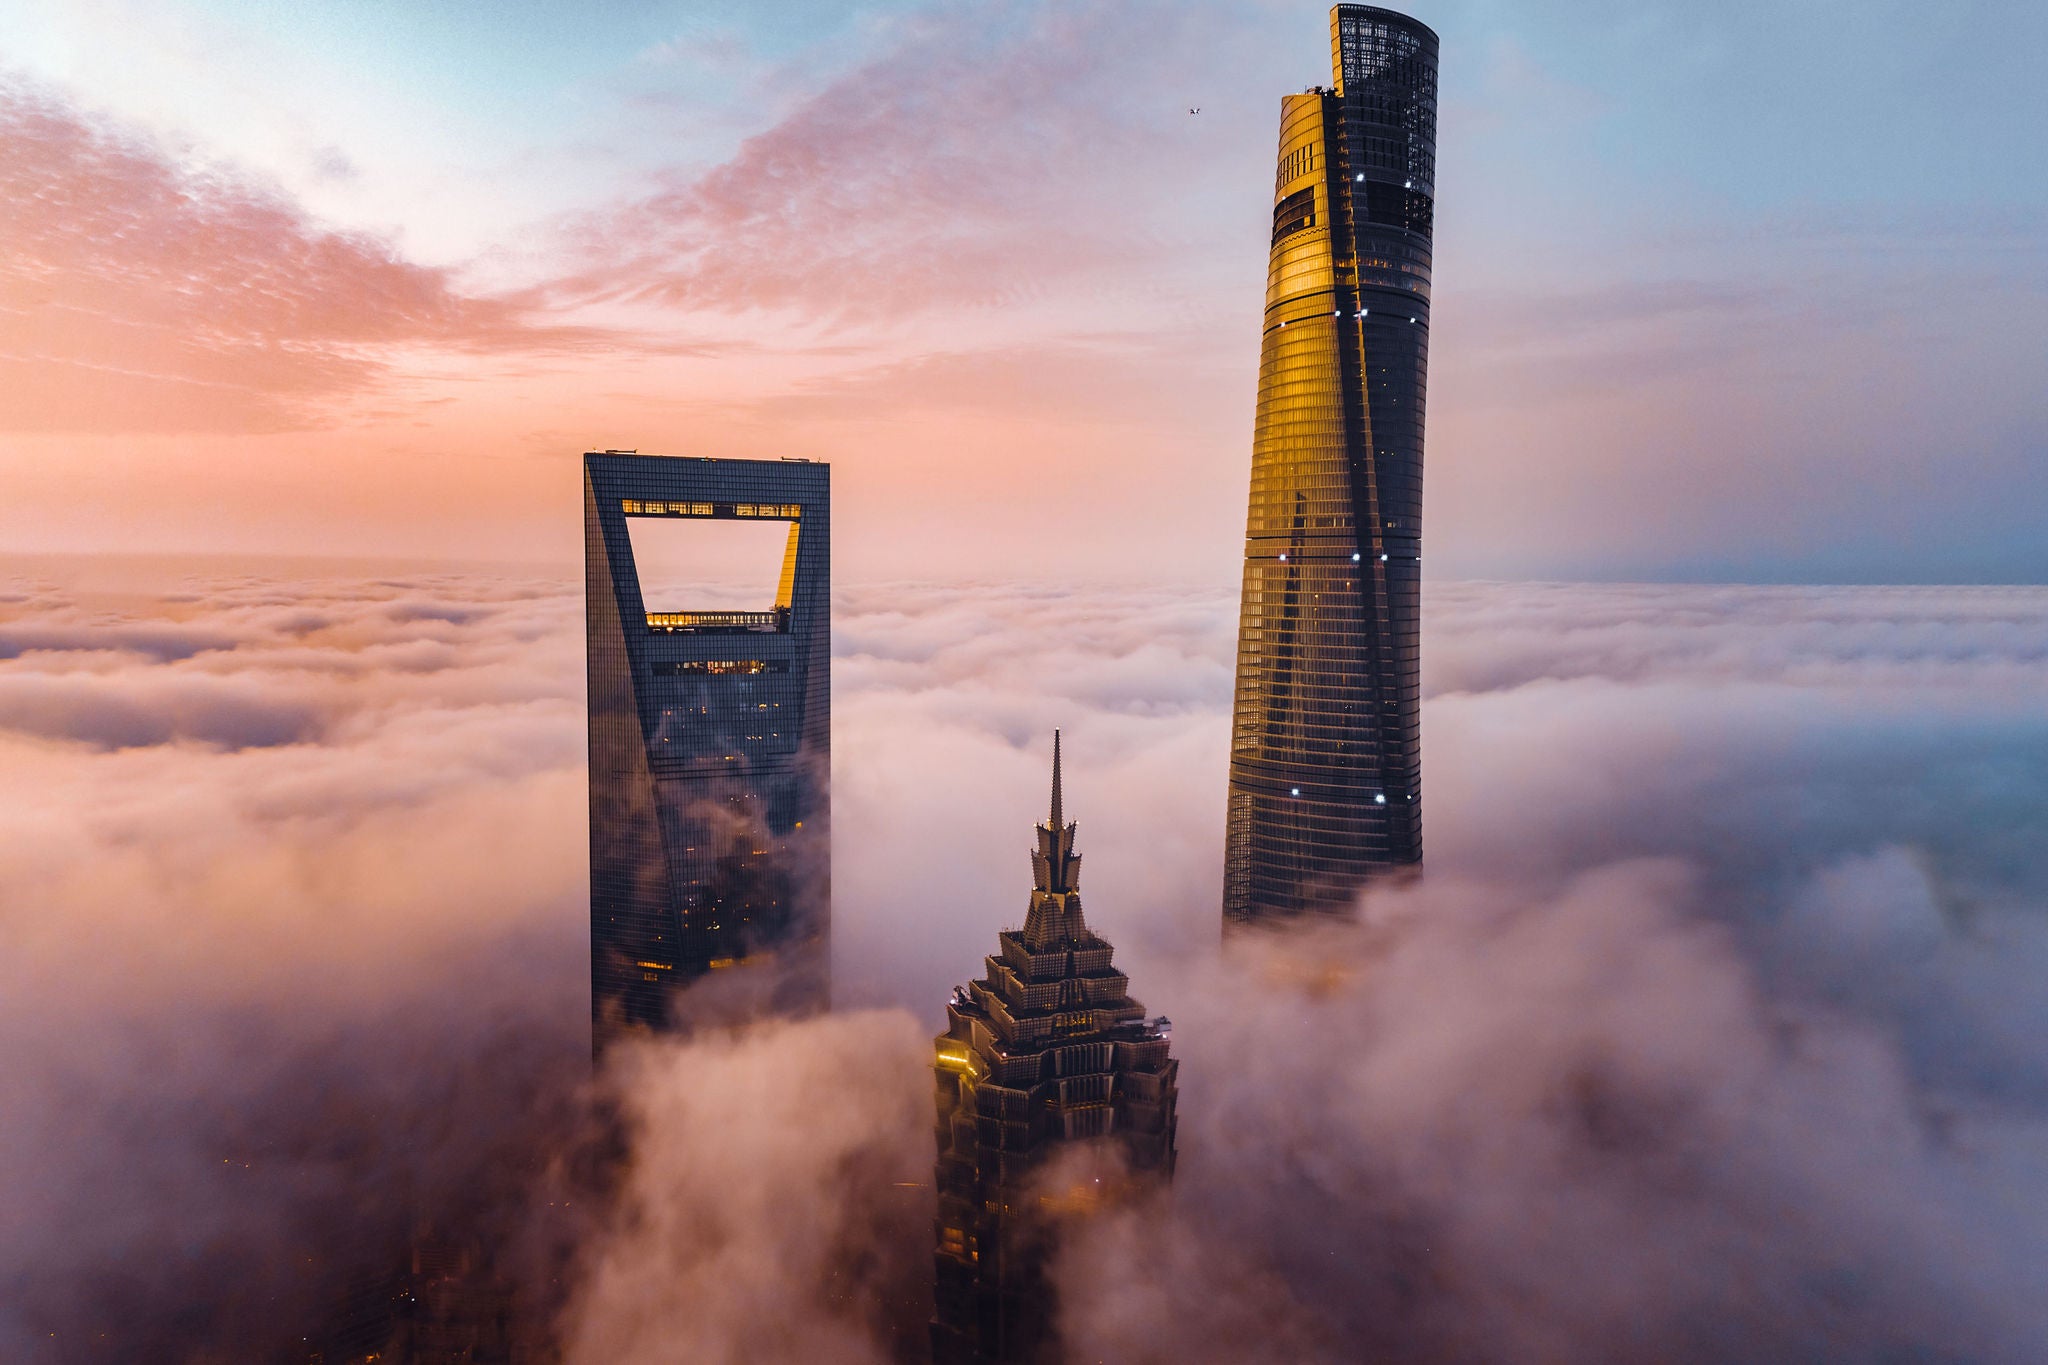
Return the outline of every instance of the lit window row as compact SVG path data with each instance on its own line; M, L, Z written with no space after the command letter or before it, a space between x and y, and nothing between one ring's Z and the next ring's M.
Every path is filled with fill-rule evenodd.
M726 504L697 501L669 501L634 499L621 499L621 511L628 515L655 516L696 516L701 517L724 516L799 520L802 514L802 504L774 504L744 503Z
M699 660L695 661L661 662L653 664L652 671L655 676L679 676L693 674L749 674L782 673L788 670L788 661L738 660Z
M711 516L715 514L715 505L708 502L688 502L623 499L620 510L629 515L664 515Z

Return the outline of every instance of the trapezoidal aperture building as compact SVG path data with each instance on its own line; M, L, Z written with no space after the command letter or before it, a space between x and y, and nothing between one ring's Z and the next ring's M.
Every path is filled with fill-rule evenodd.
M829 918L829 466L810 462L640 456L629 451L584 456L593 1050L628 1028L669 1026L674 990L718 970L753 971L768 990L756 1005L798 1011L824 1006ZM649 610L629 521L659 518L681 532L735 522L786 528L779 580L762 586L760 610Z
M1023 928L999 933L999 954L985 958L985 977L953 991L946 1032L936 1038L937 1132L936 1314L931 1329L935 1365L1036 1361L1050 1348L1055 1307L1045 1271L1058 1231L1141 1182L1170 1179L1175 1162L1177 1071L1165 1018L1149 1019L1112 963L1113 946L1087 927L1078 891L1080 855L1073 851L1077 824L1064 822L1058 739L1055 735L1050 819L1035 828L1034 886ZM1051 1161L1062 1154L1083 1162L1067 1174L1067 1189L1049 1182Z
M1226 924L1348 909L1369 876L1420 862L1419 636L1422 458L1431 258L1438 41L1431 29L1397 12L1340 4L1330 12L1335 87L1286 96L1282 106L1246 538L1228 795L1224 909Z

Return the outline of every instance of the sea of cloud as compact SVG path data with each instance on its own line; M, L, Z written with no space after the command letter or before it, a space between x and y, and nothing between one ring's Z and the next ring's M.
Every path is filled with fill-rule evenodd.
M1029 824L1043 816L1051 729L1063 727L1091 921L1114 940L1140 999L1174 1019L1182 1071L1181 1167L1170 1196L1096 1221L1062 1262L1067 1331L1103 1360L2013 1361L2048 1349L2048 589L1441 585L1429 596L1425 879L1370 899L1358 925L1220 951L1217 904L1234 605L1227 593L1157 588L865 585L841 591L835 634L835 1015L629 1050L605 1078L587 1074L580 593L533 571L345 565L46 561L0 569L0 1356L21 1361L281 1359L423 1220L482 1237L567 1361L886 1360L914 1354L929 1307L929 1041L945 994L1024 912ZM615 1188L593 1192L579 1156L616 1133L630 1145Z

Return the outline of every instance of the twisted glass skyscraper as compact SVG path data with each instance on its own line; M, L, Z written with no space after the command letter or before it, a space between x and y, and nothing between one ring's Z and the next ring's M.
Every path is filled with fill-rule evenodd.
M1228 923L1347 908L1369 875L1420 861L1419 602L1423 418L1429 311L1438 39L1429 28L1397 12L1342 4L1331 10L1334 87L1283 98L1246 541L1229 784L1224 915Z

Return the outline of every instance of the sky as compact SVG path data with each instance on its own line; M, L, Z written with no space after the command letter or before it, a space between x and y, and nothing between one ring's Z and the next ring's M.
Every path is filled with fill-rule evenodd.
M0 1329L0 1357L39 1364L280 1358L423 1219L481 1237L566 1365L733 1358L862 1364L914 1355L930 1307L930 1041L947 994L1022 914L1054 727L1063 727L1090 914L1182 1058L1181 1160L1170 1198L1124 1207L1060 1255L1063 1329L1117 1362L1487 1361L1969 1363L2048 1359L2048 867L2048 588L2041 356L2048 353L2048 13L2022 4L1439 2L1414 8L1444 36L1424 648L1427 877L1368 900L1352 933L1294 935L1226 959L1218 942L1224 767L1273 143L1280 95L1328 79L1324 10L1259 0L723 6L0 0ZM826 458L835 466L833 1014L649 1041L590 1069L578 452Z
M1234 579L1248 461L1270 168L1280 95L1328 78L1325 10L1296 2L461 5L0 1L0 539L13 552L194 551L574 561L578 452L589 447L833 461L842 577L1030 577L1218 585ZM2048 469L2038 380L2048 337L2048 96L2030 62L2048 39L2039 7L2012 4L1441 2L1414 7L1444 38L1425 561L1433 578L2028 583L2048 575Z

